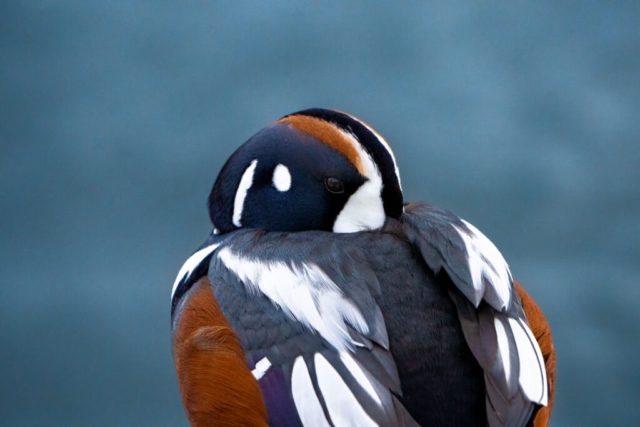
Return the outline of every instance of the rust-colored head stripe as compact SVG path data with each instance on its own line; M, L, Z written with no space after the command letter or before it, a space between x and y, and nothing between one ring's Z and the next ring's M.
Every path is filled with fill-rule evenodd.
M381 194L387 216L397 218L403 213L403 200L397 168L393 155L385 140L363 122L348 114L333 110L315 108L297 112L283 118L279 122L289 122L298 130L314 136L343 153L358 169L362 174L363 160L358 160L362 151L371 158L382 178L383 185Z
M306 134L314 137L343 154L357 169L365 177L365 172L363 162L355 144L359 143L352 137L332 123L315 117L300 115L290 115L279 120L277 123L288 123L297 130Z

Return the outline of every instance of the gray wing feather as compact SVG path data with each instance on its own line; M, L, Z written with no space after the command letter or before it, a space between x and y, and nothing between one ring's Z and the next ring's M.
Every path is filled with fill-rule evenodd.
M462 228L464 224L458 217L443 209L427 205L412 204L407 207L402 219L405 225L405 232L410 241L418 247L427 264L436 274L443 268L461 292L477 307L484 296L484 284L477 286L473 283L468 262L466 246L460 234L456 231L455 226Z
M427 265L437 274L442 269L448 274L456 288L448 290L456 305L463 332L470 349L485 373L485 383L487 391L487 413L489 426L525 426L529 421L536 405L546 405L547 380L541 353L537 343L531 340L517 339L513 328L522 327L524 335L529 330L528 323L515 289L508 267L495 247L476 229L446 210L429 205L415 203L405 207L406 212L401 219L407 237L420 251ZM520 374L522 369L541 370L540 380L532 380ZM528 366L521 366L521 360L528 361ZM509 319L518 321L515 326ZM534 393L541 388L541 393Z
M301 412L313 407L322 409L318 416L326 418L326 424L333 425L331 415L345 410L345 405L335 405L334 396L323 394L322 389L349 390L360 408L352 408L358 413L366 413L365 425L370 422L383 426L412 426L417 425L394 395L401 395L399 375L391 352L383 315L374 297L380 293L380 283L362 251L349 245L339 245L332 233L315 232L295 233L262 232L255 230L238 230L216 250L209 266L209 274L216 299L240 339L247 354L250 367L263 357L273 366L282 367L289 391L295 402L294 384L303 384L292 380L291 375L300 374L292 368L300 356L304 359L309 382L318 404L297 409L301 419L306 419ZM323 364L318 365L317 360L321 355ZM340 384L330 383L337 377Z

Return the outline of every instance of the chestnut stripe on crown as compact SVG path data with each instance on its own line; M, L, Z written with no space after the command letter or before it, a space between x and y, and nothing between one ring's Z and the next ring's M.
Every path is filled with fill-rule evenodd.
M364 164L354 144L358 144L351 136L334 124L314 117L299 115L291 115L278 120L278 123L289 123L297 130L314 137L342 153L356 168L363 176L366 176Z
M382 197L384 201L386 214L394 218L400 217L403 210L403 199L398 170L392 153L386 141L368 126L359 120L347 114L335 110L319 109L308 109L284 117L281 121L289 120L298 117L315 118L334 126L345 133L354 135L362 147L371 157L382 175L383 186Z

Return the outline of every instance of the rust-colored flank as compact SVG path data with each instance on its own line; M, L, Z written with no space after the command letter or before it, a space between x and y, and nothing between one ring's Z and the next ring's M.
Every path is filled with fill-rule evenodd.
M268 426L267 413L258 384L248 367L243 350L235 334L220 309L214 297L209 280L205 276L194 287L186 297L185 305L177 324L173 339L173 354L183 403L191 426Z
M293 115L281 119L276 123L287 123L291 124L293 128L308 135L312 136L340 152L357 168L361 175L366 176L363 162L355 145L359 143L345 132L339 129L336 125L314 117L299 115Z
M548 427L550 415L552 410L555 388L555 379L556 355L550 328L548 323L543 313L533 300L519 284L515 282L516 291L522 302L524 311L533 333L540 347L544 360L549 382L549 394L548 405L540 409L534 421L534 427Z

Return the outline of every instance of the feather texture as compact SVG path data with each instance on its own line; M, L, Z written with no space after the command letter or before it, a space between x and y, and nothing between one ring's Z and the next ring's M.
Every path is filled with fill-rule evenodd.
M223 306L238 305L245 314L229 310L231 322L235 324L247 353L263 354L273 366L260 377L260 383L270 383L281 372L273 367L281 367L283 374L279 386L291 394L297 414L283 415L291 419L297 416L303 425L387 425L413 425L410 416L392 394L401 390L397 369L388 348L389 344L384 318L374 298L380 291L378 280L357 251L346 254L334 243L327 246L326 238L334 234L316 232L300 233L261 233L241 230L226 244L221 246L214 255L209 274L214 283L225 283L225 286L213 286L214 293ZM268 314L268 319L258 315L260 311ZM322 237L312 246L313 237ZM268 330L252 332L256 327ZM282 336L283 326L289 336ZM300 234L311 234L302 240Z
M198 263L192 262L178 281L173 303L179 307L181 290L202 275L207 273L215 299L240 340L251 371L259 383L271 425L350 425L412 426L416 425L523 426L529 423L535 411L548 400L548 386L544 362L537 343L529 327L508 268L497 249L479 231L447 211L422 204L410 204L399 221L389 219L382 230L348 234L307 231L294 233L242 230L211 236Z
M473 226L443 209L424 204L409 204L402 218L408 238L419 248L427 263L436 273L444 269L457 287L449 291L457 306L463 332L471 350L485 372L485 383L487 391L487 414L490 426L525 426L529 421L532 413L539 405L546 406L548 398L548 384L544 361L538 344L533 337L520 302L516 294L513 280L507 264L495 246Z

